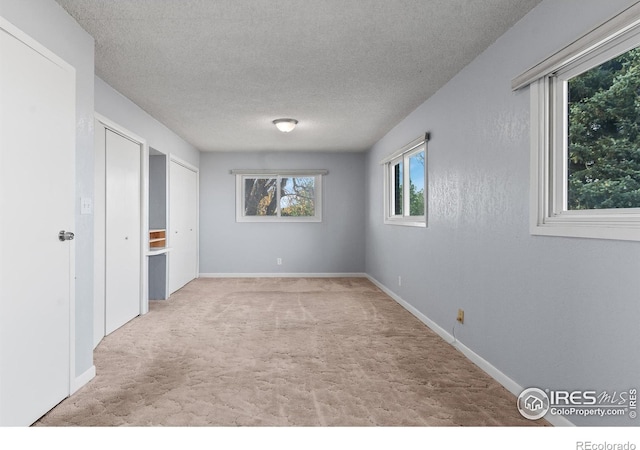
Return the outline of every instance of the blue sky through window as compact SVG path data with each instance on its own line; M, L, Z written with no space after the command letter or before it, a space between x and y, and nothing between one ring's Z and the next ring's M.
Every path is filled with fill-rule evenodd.
M410 173L410 179L411 183L415 186L416 191L418 192L424 189L424 151L410 157L409 165Z

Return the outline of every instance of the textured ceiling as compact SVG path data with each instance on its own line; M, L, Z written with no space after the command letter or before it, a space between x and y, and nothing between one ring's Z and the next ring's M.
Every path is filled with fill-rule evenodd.
M96 74L201 151L288 150L365 151L458 72L541 0L314 0L57 0L96 40ZM292 133L279 133L270 121L283 117L294 117L300 123Z

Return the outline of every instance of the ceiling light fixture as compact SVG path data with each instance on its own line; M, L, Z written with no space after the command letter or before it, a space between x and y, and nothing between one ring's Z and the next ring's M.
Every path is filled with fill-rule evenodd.
M273 120L273 124L282 132L286 133L290 132L295 128L298 123L298 121L294 119L286 118L281 118L283 119L279 119Z

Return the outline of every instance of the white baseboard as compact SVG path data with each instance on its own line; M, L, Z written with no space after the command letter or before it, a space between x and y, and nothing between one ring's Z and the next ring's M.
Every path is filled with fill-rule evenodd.
M367 278L366 273L200 273L199 278Z
M390 297L412 314L437 334L444 340L462 353L472 362L513 394L517 396L525 389L486 360L466 346L432 320L418 310L373 277L367 274L366 277ZM549 415L545 419L554 426L575 426L572 422L562 416L555 416Z
M95 366L91 366L91 367L79 376L72 380L70 384L70 395L76 392L90 381L96 376L96 370Z

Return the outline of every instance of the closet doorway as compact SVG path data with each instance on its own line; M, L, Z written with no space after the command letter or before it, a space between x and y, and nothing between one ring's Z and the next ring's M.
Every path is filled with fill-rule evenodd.
M96 239L95 278L94 344L132 319L145 312L145 281L146 265L144 232L147 215L143 214L146 201L145 175L148 167L146 142L127 130L96 114L95 132L96 170L95 235Z
M198 170L185 162L172 157L170 162L169 183L169 245L171 249L169 256L169 292L173 293L198 276Z

